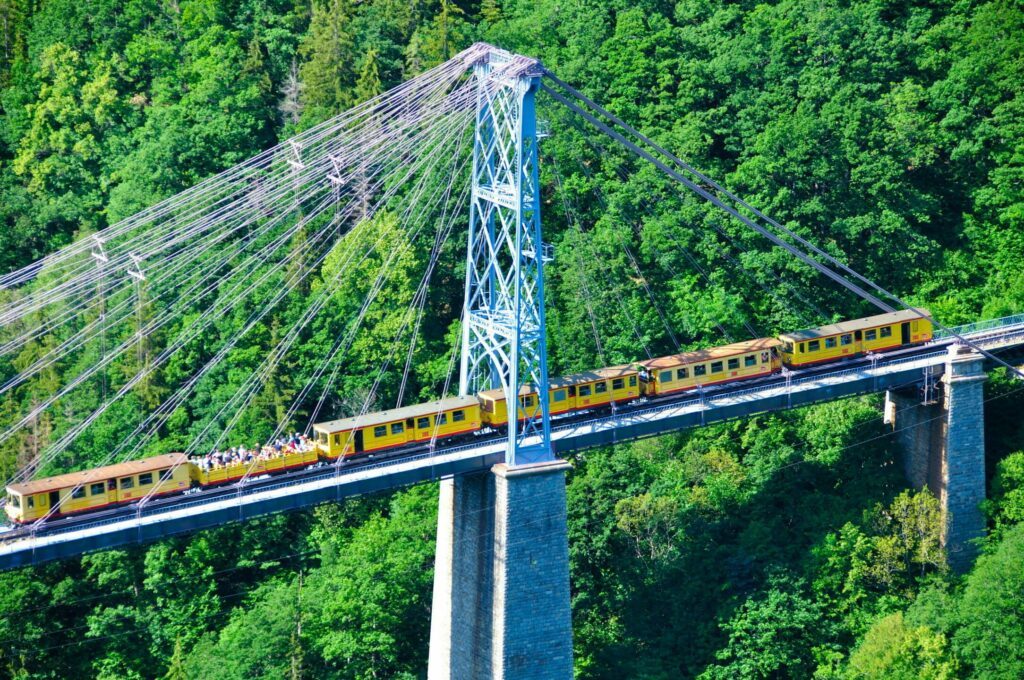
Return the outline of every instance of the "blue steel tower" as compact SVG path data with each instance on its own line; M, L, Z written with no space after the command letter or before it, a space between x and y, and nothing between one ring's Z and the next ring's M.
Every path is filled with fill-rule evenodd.
M538 61L489 47L473 66L477 83L477 108L472 167L472 188L466 269L460 383L460 394L465 395L488 389L502 389L506 395L510 422L506 464L512 466L553 460L550 433L544 299L544 249L541 236L535 97L543 70ZM518 427L514 419L516 395L534 393L526 406L521 407Z

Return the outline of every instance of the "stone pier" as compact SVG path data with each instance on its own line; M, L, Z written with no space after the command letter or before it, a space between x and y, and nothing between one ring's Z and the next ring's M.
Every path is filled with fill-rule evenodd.
M498 464L491 473L441 482L428 678L432 680L450 679L497 680L542 679L569 680L572 676L572 639L569 586L565 477L569 464L561 460L509 468Z
M985 497L984 405L983 384L986 379L981 355L963 346L954 346L950 351L941 381L943 395L933 404L925 404L916 389L908 393L887 392L886 421L892 423L903 448L903 465L908 481L917 488L928 487L940 501L943 515L943 540L951 568L960 571L969 569L978 551L972 541L984 535L985 521L979 506Z

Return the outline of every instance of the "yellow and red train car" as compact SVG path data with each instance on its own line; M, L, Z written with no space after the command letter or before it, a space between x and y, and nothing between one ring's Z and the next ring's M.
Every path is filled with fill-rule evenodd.
M933 339L933 329L928 309L908 309L780 335L782 363L788 367L801 367L860 356L870 352L883 351L918 344Z
M507 427L510 415L503 390L489 390L476 395L448 398L432 402L314 424L315 447L211 468L193 463L184 454L175 453L10 485L5 510L10 520L19 523L94 511L108 506L134 502L146 496L181 493L192 487L216 486L248 476L271 474L311 465L320 460L336 461L433 441L444 441ZM608 367L551 379L548 393L550 412L555 418L605 409L644 398L661 397L703 387L767 376L786 368L799 368L857 357L870 353L931 341L934 332L927 310L914 308L785 334L661 357L628 365ZM540 407L537 392L525 386L518 395L517 418L535 414Z
M58 508L50 517L59 517L93 511L115 505L137 501L150 494L157 496L183 492L190 487L190 471L192 467L184 453L171 453L123 463L8 485L6 511L14 522L30 522L49 515L51 508Z
M713 348L690 351L640 362L641 374L644 386L644 394L648 396L660 396L695 389L699 386L707 386L768 375L782 369L778 349L782 343L775 338L760 338Z
M433 439L444 440L479 430L481 426L480 402L476 396L465 396L444 399L437 401L316 424L314 426L316 446L326 459L335 460L340 457L351 457L420 442L428 442Z
M551 379L549 383L549 410L552 417L572 412L610 407L612 403L621 404L640 398L639 370L630 366L623 365L574 374ZM482 419L485 425L494 428L506 427L509 419L506 395L502 389L483 391L478 395L482 411ZM535 416L540 407L537 392L526 387L520 389L518 412L518 420Z

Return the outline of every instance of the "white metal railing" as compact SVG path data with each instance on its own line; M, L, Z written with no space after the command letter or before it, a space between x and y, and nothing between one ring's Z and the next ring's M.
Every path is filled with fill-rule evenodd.
M980 332L996 329L1004 328L1008 326L1024 325L1024 314L1018 314L987 320L951 327L948 331L941 329L937 329L933 335L936 340L946 339L958 335L963 336L976 334Z

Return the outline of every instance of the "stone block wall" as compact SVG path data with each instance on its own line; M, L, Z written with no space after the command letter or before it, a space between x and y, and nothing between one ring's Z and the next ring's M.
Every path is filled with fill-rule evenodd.
M572 638L569 584L565 473L570 466L562 460L510 468L498 464L490 474L456 478L441 483L428 677L432 680L530 680L537 679L570 680L572 676Z
M985 463L983 383L986 379L981 355L973 352L964 352L955 347L951 351L943 381L945 387L944 408L946 412L943 462L942 467L943 493L941 497L944 516L944 539L951 567L961 571L970 567L978 551L972 541L984 535L985 519L979 506L985 497Z

